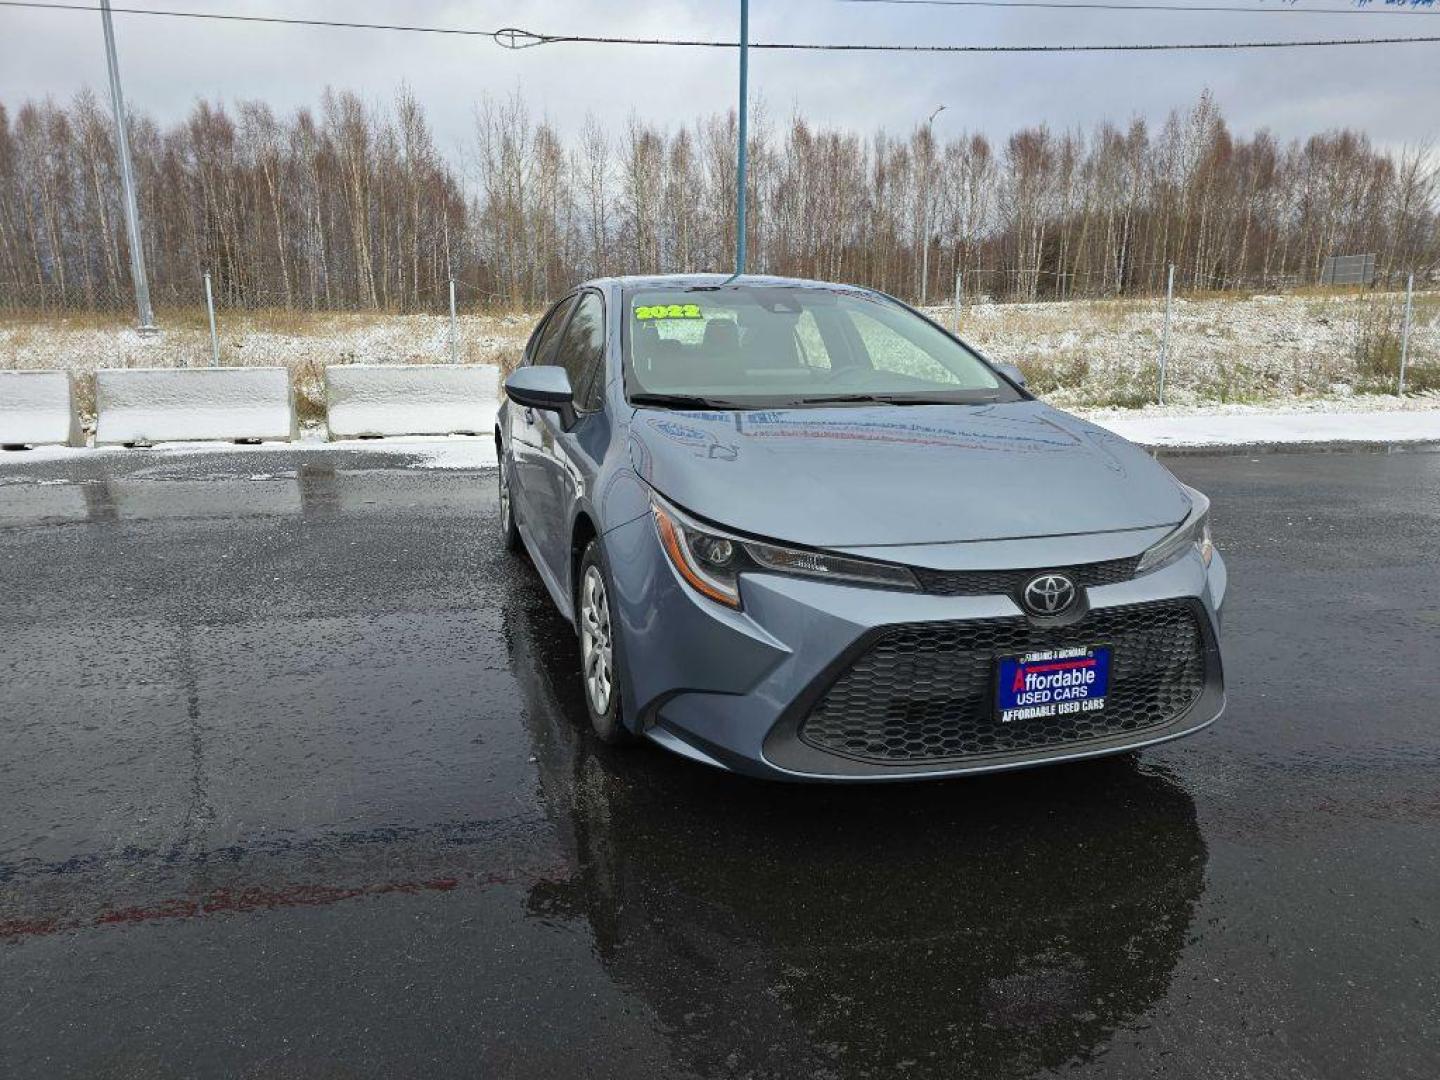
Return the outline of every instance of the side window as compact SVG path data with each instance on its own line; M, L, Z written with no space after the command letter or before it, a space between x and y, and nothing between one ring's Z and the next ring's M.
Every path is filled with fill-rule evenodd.
M604 304L598 293L588 291L582 294L559 347L556 362L566 368L573 389L577 409L588 412L598 409L603 399L605 344Z
M533 365L544 365L554 363L553 356L557 339L566 321L566 317L574 303L574 296L569 296L557 303L535 333L526 349L525 363Z

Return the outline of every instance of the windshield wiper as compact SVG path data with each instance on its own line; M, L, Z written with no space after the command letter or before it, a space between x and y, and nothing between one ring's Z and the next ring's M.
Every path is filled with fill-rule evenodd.
M661 393L642 392L630 394L628 401L633 405L650 405L682 409L733 409L750 408L750 405L722 399L699 396Z
M954 394L916 393L876 394L859 393L789 397L761 397L745 400L650 392L640 392L629 395L629 403L636 406L655 406L679 409L755 410L792 408L829 404L853 404L922 405L945 404L976 405L992 404L1000 400L996 394L973 395L959 397Z
M908 405L953 404L992 404L999 400L998 395L990 394L958 397L954 395L920 394L899 393L893 394L877 394L854 393L850 394L817 395L794 399L790 404L797 405L844 403Z

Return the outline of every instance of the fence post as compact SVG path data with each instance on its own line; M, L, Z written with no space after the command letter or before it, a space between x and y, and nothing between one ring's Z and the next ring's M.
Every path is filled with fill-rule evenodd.
M211 275L207 270L204 274L204 282L212 350L211 366L218 367L220 362L217 329L212 288Z
M1168 358L1168 340L1171 318L1171 311L1173 298L1174 264L1170 264L1168 272L1165 308L1158 367L1159 371L1157 401L1159 405L1164 405L1164 395L1166 371Z
M450 361L452 365L458 363L458 347L456 317L456 299L455 280L452 276L449 280L449 306L450 328Z
M1405 389L1405 378L1408 355L1408 345L1412 313L1412 304L1414 275L1412 271L1408 276L1402 333L1401 350L1397 395L1403 396Z

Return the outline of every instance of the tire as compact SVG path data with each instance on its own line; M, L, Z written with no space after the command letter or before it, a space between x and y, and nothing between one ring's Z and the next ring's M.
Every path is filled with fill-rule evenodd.
M609 745L621 745L634 741L634 737L623 723L619 686L622 659L617 644L610 613L610 579L599 540L593 538L585 549L579 567L575 609L577 630L580 638L580 671L581 687L592 728L597 738Z
M511 466L505 454L499 453L497 465L497 489L500 518L499 527L503 545L508 552L517 553L522 550L523 545L514 516L512 499L510 489Z

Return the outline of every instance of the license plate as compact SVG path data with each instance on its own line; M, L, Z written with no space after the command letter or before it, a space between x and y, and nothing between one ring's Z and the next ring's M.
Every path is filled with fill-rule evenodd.
M1000 659L997 666L996 713L1002 723L1054 718L1104 710L1110 674L1111 647L1106 644L1044 650Z

